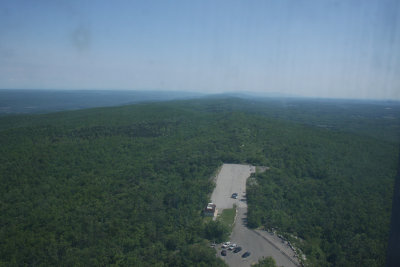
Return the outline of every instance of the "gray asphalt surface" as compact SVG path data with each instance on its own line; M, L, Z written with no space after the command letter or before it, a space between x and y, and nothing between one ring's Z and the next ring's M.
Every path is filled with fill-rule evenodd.
M290 257L294 255L292 251L282 243L280 239L263 231L257 231L251 230L246 227L247 209L245 198L246 179L256 170L254 166L234 164L224 164L220 172L217 177L216 183L216 187L211 197L212 202L216 204L219 213L226 208L232 208L235 203L237 206L237 210L234 228L230 237L230 241L237 244L242 247L242 251L236 254L231 251L227 250L227 256L224 257L220 255L221 247L217 246L217 255L225 260L229 266L236 267L249 266L263 257L273 256L278 266L292 267L299 266L295 258ZM240 257L248 250L252 254L247 258ZM239 193L238 199L231 198L232 193Z
M221 169L217 177L216 183L216 187L213 192L211 198L212 202L217 206L219 213L224 209L228 208L232 208L234 203L243 206L247 206L246 204L238 200L242 199L245 194L246 185L246 181L252 172L255 172L255 167L249 165L231 164L224 164ZM232 193L238 193L238 199L231 198Z

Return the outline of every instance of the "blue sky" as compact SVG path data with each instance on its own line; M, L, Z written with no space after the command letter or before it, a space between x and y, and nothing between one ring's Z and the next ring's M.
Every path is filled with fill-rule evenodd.
M213 93L230 91L277 92L293 95L319 97L400 99L400 0L320 0L206 1L89 1L37 0L33 1L3 0L0 5L0 88L71 89L98 89L177 90Z

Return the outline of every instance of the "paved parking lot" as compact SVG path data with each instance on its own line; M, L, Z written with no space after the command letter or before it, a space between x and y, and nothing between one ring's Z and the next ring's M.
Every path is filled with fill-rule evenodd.
M246 227L247 209L247 203L241 200L245 199L245 191L246 181L250 174L255 171L255 167L247 165L233 164L224 164L220 172L217 177L216 186L211 198L213 203L217 206L219 213L226 208L232 208L235 203L237 206L237 211L235 225L230 238L230 242L238 244L243 250L236 254L231 251L227 251L227 256L221 256L221 246L217 246L217 254L227 262L229 266L235 267L248 266L256 262L263 257L272 256L275 260L278 266L293 267L297 266L295 259L292 259L282 246L279 240L268 239L255 231L251 230ZM245 259L240 256L247 251L251 251L251 255ZM231 198L232 193L238 193L238 199Z

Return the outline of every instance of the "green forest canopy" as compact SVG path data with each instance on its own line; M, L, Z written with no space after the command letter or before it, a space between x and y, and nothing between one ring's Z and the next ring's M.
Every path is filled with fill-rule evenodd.
M292 234L302 240L298 245L308 256L308 264L314 266L353 265L383 266L389 226L392 191L397 159L399 106L387 111L384 106L353 105L345 109L332 103L320 104L299 102L295 107L287 108L273 101L258 101L235 99L201 99L94 109L38 115L6 116L0 118L0 215L0 265L63 265L204 266L224 266L207 243L207 225L202 222L201 211L213 190L212 175L223 162L271 166L271 170L254 178L256 182L248 188L249 226L277 227L282 233ZM381 111L370 114L371 107ZM389 111L392 117L384 119ZM375 130L378 123L382 131Z

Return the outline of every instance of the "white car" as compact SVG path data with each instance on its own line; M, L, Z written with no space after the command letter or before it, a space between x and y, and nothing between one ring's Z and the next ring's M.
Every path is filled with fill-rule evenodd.
M228 250L232 250L237 247L237 244L231 244L228 249Z
M229 242L225 242L222 246L222 248L228 248L230 246L231 242L227 241Z

